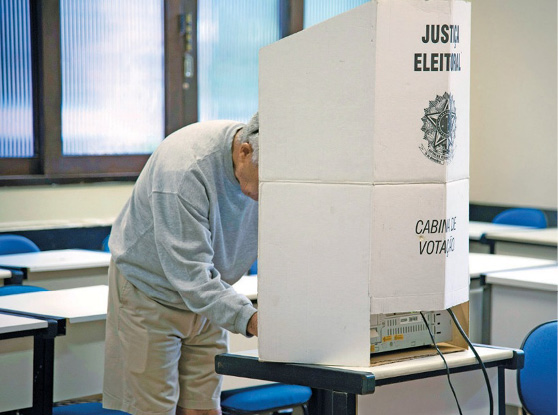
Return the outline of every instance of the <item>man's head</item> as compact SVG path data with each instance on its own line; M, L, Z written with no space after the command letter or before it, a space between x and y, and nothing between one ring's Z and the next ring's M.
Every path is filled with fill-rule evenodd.
M259 149L259 123L258 112L251 119L245 127L238 132L233 141L232 153L234 172L235 176L239 182L242 192L246 195L257 201L258 197L259 178L258 173Z
M248 143L252 148L252 159L253 163L257 165L259 162L259 115L257 111L252 117L248 123L241 131L239 138L240 143Z

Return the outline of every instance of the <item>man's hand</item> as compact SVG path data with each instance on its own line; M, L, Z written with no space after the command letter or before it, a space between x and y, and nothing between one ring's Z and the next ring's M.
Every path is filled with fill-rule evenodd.
M258 336L258 320L257 311L250 319L247 325L247 333L254 336Z

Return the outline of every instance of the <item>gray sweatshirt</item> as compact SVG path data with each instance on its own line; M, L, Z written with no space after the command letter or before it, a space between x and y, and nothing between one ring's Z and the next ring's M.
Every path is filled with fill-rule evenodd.
M131 196L113 225L109 244L111 253L119 271L142 292L159 303L203 315L216 324L230 331L245 334L248 321L256 311L249 300L231 287L250 267L257 257L257 203L242 193L233 171L231 146L234 135L244 125L231 121L209 121L184 127L166 138L150 158L140 175Z

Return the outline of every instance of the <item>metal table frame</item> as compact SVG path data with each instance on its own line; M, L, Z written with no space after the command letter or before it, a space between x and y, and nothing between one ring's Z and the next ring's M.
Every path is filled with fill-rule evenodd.
M51 415L53 406L53 385L54 363L54 341L57 336L65 334L66 320L62 318L28 314L16 312L9 310L0 309L0 313L14 316L32 318L39 320L43 320L47 322L47 327L41 329L20 331L0 334L0 340L28 337L32 336L34 339L33 352L33 387L32 408L23 408L18 412L22 414L39 415Z

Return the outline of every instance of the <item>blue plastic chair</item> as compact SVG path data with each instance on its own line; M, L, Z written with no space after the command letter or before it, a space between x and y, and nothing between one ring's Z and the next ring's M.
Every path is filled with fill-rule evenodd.
M40 250L34 242L24 236L8 234L2 234L0 237L0 255L6 255L23 253L34 252L40 252ZM0 296L10 295L38 291L44 291L45 289L38 287L26 285L27 286L17 285L9 285L0 287Z
M0 296L5 296L25 293L43 291L47 291L47 289L40 287L28 285L7 285L0 287Z
M310 387L295 385L289 385L278 383L271 384L225 391L221 393L221 407L224 415L240 415L270 413L276 414L283 410L297 407L301 407L305 415L308 415L308 411L307 404L312 394Z
M102 246L101 247L102 251L106 252L110 252L109 244L110 234L106 236L102 242Z
M542 324L533 329L526 337L521 347L524 351L525 361L524 367L517 374L517 386L523 410L533 415L557 415L557 355L558 351L557 344L558 322L554 320Z
M249 270L248 273L248 275L253 275L257 274L258 270L258 261L256 260L252 265Z
M111 414L116 415L118 414L123 415L127 413L121 411L115 410L106 409L102 408L102 404L99 402L88 402L84 403L77 403L68 405L53 407L53 415L109 415Z
M311 396L311 389L303 386L289 385L275 383L267 385L224 391L221 396L223 415L241 415L268 413L268 412L277 413L281 410L300 406L305 414L309 415L306 404ZM53 407L53 415L123 415L127 413L115 410L104 409L99 401L89 403L79 403L62 406Z
M545 213L538 209L528 208L512 208L504 211L495 216L492 222L499 224L526 226L536 228L544 228L548 227Z
M29 239L25 237L18 235L6 234L2 234L0 237L0 255L5 255L22 253L33 252L39 252L40 250L36 244Z

